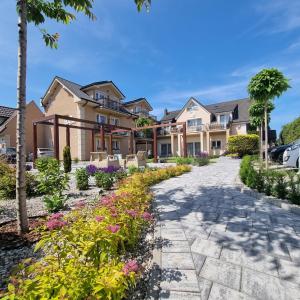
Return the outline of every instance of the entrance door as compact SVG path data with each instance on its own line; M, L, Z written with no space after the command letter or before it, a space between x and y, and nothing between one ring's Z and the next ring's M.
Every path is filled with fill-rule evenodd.
M161 144L161 156L164 157L171 156L171 144Z

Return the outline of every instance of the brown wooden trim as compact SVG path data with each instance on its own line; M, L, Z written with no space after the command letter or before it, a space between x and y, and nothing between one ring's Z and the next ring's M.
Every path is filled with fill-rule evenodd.
M58 118L55 114L54 123L54 154L56 159L59 160L59 129L58 122Z
M158 157L157 152L157 128L153 128L153 152L154 160L153 158L154 163L157 163L158 159L157 161L157 155Z
M70 128L68 125L66 128L66 144L69 148L70 146Z
M96 151L95 150L95 133L93 129L92 131L92 135L91 140L92 138L91 143L91 144L92 152Z
M112 155L113 155L113 137L111 133L109 136L109 154Z
M105 151L105 135L104 126L101 126L100 130L101 146L101 150L104 151Z

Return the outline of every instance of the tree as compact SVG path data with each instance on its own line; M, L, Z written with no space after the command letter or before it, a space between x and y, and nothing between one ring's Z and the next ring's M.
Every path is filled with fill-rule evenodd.
M264 104L263 106L261 102L258 102L252 101L250 108L249 107L250 123L251 125L257 127L255 128L259 128L260 144L259 148L260 150L260 155L261 161L263 158L263 148L262 146L263 142L263 138L264 110ZM270 120L270 114L274 109L275 108L273 103L269 101L267 109L268 113L268 124Z
M26 88L27 58L27 23L32 23L39 28L41 32L46 45L52 48L57 48L57 44L59 37L59 33L50 34L44 29L38 27L48 19L55 20L62 23L67 24L76 19L75 15L68 10L72 10L78 13L82 13L92 20L96 18L92 11L94 0L57 0L53 1L47 0L16 0L16 5L18 17L18 59L17 92L17 128L16 132L17 140L17 159L16 188L17 210L17 222L18 232L21 233L28 231L28 224L26 204L25 175L26 163L25 142ZM149 8L152 0L135 0L139 12L144 5Z
M72 162L71 155L71 151L69 146L65 146L63 152L63 158L64 172L66 173L70 173L72 169Z
M271 69L264 69L254 76L250 81L248 87L248 91L251 99L261 104L264 108L264 115L265 137L265 165L268 170L268 103L273 101L275 97L278 97L289 88L289 81L278 69L273 68Z
M280 142L283 144L288 144L295 141L295 140L300 139L300 116L293 121L283 126L281 131L280 134Z

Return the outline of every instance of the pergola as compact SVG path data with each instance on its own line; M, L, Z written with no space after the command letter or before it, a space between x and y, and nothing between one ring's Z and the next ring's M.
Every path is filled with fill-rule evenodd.
M181 122L166 124L159 124L150 126L130 128L126 127L108 124L67 116L55 114L56 115L51 115L42 119L33 121L33 161L37 160L37 126L42 125L53 126L54 130L53 142L54 146L54 155L57 160L59 160L59 127L66 128L66 145L70 147L70 129L74 129L90 131L92 132L91 146L92 152L96 146L94 145L95 139L95 133L99 131L100 137L100 148L103 152L105 149L105 134L108 133L109 137L109 154L113 154L112 151L113 134L127 132L129 133L129 152L133 155L134 147L134 132L141 131L148 129L153 129L153 150L154 162L157 162L158 153L157 150L157 130L158 128L182 126L183 146L183 156L187 157L186 130L186 122ZM74 125L70 122L80 123L80 125ZM66 121L61 124L60 120Z

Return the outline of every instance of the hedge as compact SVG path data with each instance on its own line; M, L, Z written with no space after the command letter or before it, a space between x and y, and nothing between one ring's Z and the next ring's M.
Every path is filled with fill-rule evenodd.
M236 153L241 157L248 154L256 154L259 148L259 136L255 134L247 134L245 135L240 135L230 136L228 140L228 149L229 153Z
M113 299L117 300L126 297L129 289L134 286L141 270L137 261L133 260L130 256L140 239L142 231L153 220L150 211L152 195L149 191L149 187L163 180L180 175L190 170L189 166L178 166L155 170L146 170L142 173L136 173L122 181L116 193L100 198L99 202L92 207L86 206L84 202L79 203L78 208L67 214L57 213L50 216L42 230L42 239L36 244L36 249L41 249L45 256L36 262L26 261L20 265L20 270L10 280L4 299Z

